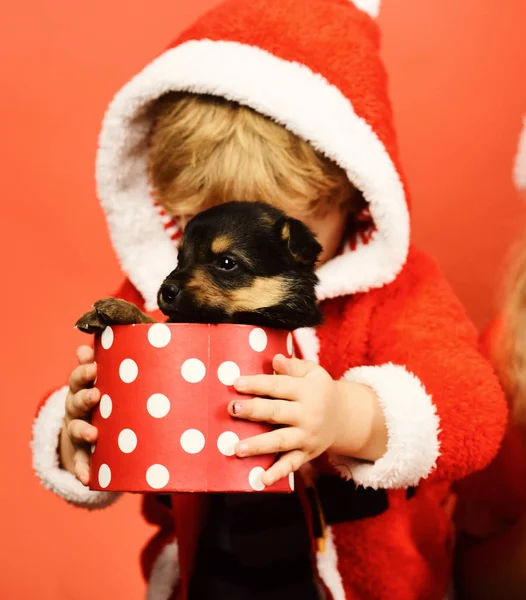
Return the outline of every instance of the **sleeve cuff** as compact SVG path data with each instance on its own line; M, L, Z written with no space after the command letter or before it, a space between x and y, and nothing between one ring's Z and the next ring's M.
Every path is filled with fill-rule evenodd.
M375 391L384 414L388 436L387 450L383 457L372 463L357 460L346 456L330 454L331 463L346 479L353 479L356 484L377 489L405 488L417 485L421 479L426 478L436 466L437 460L440 454L439 446L440 421L431 397L420 380L402 366L389 363L379 366L365 366L351 369L344 374L343 379L367 385Z
M46 402L42 407L33 425L33 434L31 445L34 470L44 487L55 493L74 505L90 509L103 508L111 504L119 497L121 493L92 491L85 486L71 473L59 467L59 457L57 451L59 437L65 414L65 401L67 393L67 387L63 387L50 395Z

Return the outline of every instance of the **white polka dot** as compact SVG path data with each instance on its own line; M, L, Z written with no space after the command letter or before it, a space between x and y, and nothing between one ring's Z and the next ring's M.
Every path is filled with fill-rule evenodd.
M291 490L294 491L295 487L294 474L293 472L291 473L290 473L288 477L289 485Z
M122 452L128 454L134 451L137 446L137 436L133 430L129 429L125 429L120 432L118 439L118 446Z
M166 416L170 410L170 401L165 395L158 393L151 395L147 402L147 408L148 412L152 417L157 418L162 418Z
M266 349L267 343L267 336L264 330L260 328L257 328L252 330L249 336L249 342L252 349L257 352L261 352Z
M107 419L111 415L112 411L112 401L109 395L105 394L101 398L99 405L100 413L102 418Z
M125 383L130 383L134 381L137 377L138 373L138 367L135 361L131 359L124 359L121 363L119 369L119 373L121 380Z
M287 337L287 351L290 357L293 353L293 340L292 333L289 333Z
M219 366L218 371L218 377L221 382L222 383L227 386L231 386L238 377L240 377L240 370L238 366L235 362L229 361L225 361Z
M198 383L205 377L206 373L206 368L202 361L196 358L191 358L184 362L181 368L181 372L182 376L187 382L192 383Z
M237 442L239 442L239 437L233 432L229 431L225 431L218 437L217 442L217 446L219 450L223 455L228 456L234 456L234 447Z
M96 448L96 444L94 443L95 444L91 444L91 449L90 447L91 453L92 455L95 452Z
M148 339L151 345L157 348L161 348L167 346L171 339L171 332L170 328L166 324L158 323L151 326L148 331Z
M98 475L98 479L99 485L103 488L107 488L111 481L111 470L107 464L102 464L99 469Z
M112 346L114 339L114 333L111 327L107 326L104 330L101 336L101 344L104 349L107 350Z
M164 466L160 464L154 464L147 469L146 476L146 480L149 486L155 489L160 489L165 487L169 483L170 475L168 469Z
M205 438L202 432L196 429L188 429L181 435L180 442L181 446L185 452L192 454L198 453L204 448L205 444Z
M262 491L266 486L262 483L261 478L265 471L263 468L258 466L252 469L249 474L249 483L252 489L256 491Z

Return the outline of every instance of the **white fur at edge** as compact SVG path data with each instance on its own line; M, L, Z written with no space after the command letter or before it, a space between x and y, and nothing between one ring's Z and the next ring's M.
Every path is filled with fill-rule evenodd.
M319 340L315 328L301 328L294 331L294 338L300 350L302 358L306 360L309 360L317 364L319 363L319 349L320 351Z
M303 65L282 60L259 48L232 42L188 41L162 54L125 85L112 101L105 116L99 140L96 171L98 194L107 217L111 238L124 271L145 299L147 309L156 309L156 292L163 279L176 266L177 251L165 230L150 198L146 166L146 139L150 125L144 115L144 109L152 101L171 89L218 95L247 105L272 118L312 144L344 168L349 178L363 193L368 202L377 230L368 245L359 244L356 250L334 258L319 269L319 300L379 287L394 280L406 261L409 243L409 215L401 180L385 148L369 124L357 116L350 101L335 86Z
M153 566L148 583L146 600L169 600L172 593L179 580L180 574L180 570L178 558L178 546L176 541L166 545L160 553Z
M320 577L331 593L333 600L345 600L346 597L341 576L338 570L338 559L331 527L327 527L326 532L326 541L325 552L317 552L317 566Z
M521 135L519 137L519 142L514 163L513 178L515 184L518 189L522 191L526 191L526 115L523 119Z
M374 18L378 17L380 10L381 0L351 0L353 4L363 11L367 13Z
M64 387L51 394L40 410L33 424L33 437L31 442L33 467L43 485L69 502L76 505L91 509L102 508L111 504L121 495L117 493L90 490L79 481L74 475L60 467L57 447L65 413L65 400L68 388Z
M440 454L439 446L440 421L431 397L426 391L420 380L402 366L389 363L379 366L369 366L353 368L346 372L343 379L369 385L376 393L385 418L388 436L387 452L383 457L371 464L343 456L331 455L331 462L345 476L354 480L358 485L375 488L403 488L416 485L432 471Z

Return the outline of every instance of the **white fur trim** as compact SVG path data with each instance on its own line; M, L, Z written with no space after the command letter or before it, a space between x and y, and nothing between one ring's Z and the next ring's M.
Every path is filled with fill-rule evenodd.
M353 4L357 6L361 10L365 12L374 18L378 17L380 10L381 0L351 0Z
M111 504L121 495L116 493L90 490L79 481L74 475L60 467L57 449L65 413L65 401L68 388L64 387L51 394L41 409L33 425L33 436L31 444L34 470L44 486L72 504L91 509L102 508Z
M176 540L165 546L157 558L153 566L148 583L147 594L147 600L169 600L179 580L180 574L180 570L178 558L178 546Z
M365 487L380 488L404 488L416 485L432 471L440 454L439 449L439 418L431 398L418 378L403 367L389 363L381 366L370 366L354 368L345 373L344 379L370 386L376 393L385 417L388 435L387 451L383 457L373 463L358 461L348 457L331 455L331 461L344 476Z
M338 570L337 564L338 560L331 527L327 527L326 529L325 552L317 552L317 566L319 575L322 580L331 593L333 600L345 600L346 597L341 576Z
M318 364L319 362L319 355L320 347L315 328L301 328L294 331L294 338L300 350L303 359L311 361Z
M514 162L513 179L515 184L518 189L523 191L526 190L526 115L523 120L522 129L519 140L516 157Z
M214 94L245 104L268 116L310 142L345 169L349 178L364 194L377 230L369 243L334 258L320 268L318 294L320 299L366 291L393 281L406 261L409 243L409 215L401 180L385 148L369 124L356 115L350 100L324 78L301 64L284 61L259 48L234 42L188 41L162 54L122 88L112 101L105 116L99 141L96 173L98 193L107 216L111 237L123 269L143 296L148 310L156 309L156 292L163 279L177 264L176 248L165 231L151 199L146 168L146 139L150 125L145 115L145 107L165 92L176 90Z

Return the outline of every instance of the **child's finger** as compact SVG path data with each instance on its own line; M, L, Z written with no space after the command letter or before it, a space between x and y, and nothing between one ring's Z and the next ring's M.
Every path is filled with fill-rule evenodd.
M97 371L96 364L93 363L80 365L74 369L70 377L69 386L72 393L76 393L81 389L85 388L95 380Z
M74 471L76 476L84 485L88 485L89 481L90 468L89 467L89 460L90 462L88 451L80 447L75 453L74 458Z
M245 400L238 400L231 402L228 408L230 414L235 417L253 421L263 421L271 424L292 425L297 425L300 418L301 407L296 403L284 400L273 400L261 398L254 398Z
M235 454L239 457L243 457L268 454L281 453L300 448L303 444L303 431L297 428L287 427L252 437L239 442L235 447Z
M74 394L70 394L67 399L67 412L69 417L73 419L83 418L90 413L100 400L100 391L96 388L89 388L87 389L82 389Z
M299 378L304 377L318 367L314 362L295 358L288 358L281 354L277 354L273 360L273 365L274 369L277 374L286 375Z
M98 434L98 429L86 421L79 419L75 419L70 421L67 427L69 436L73 442L77 444L88 443L92 443L96 441Z
M94 358L94 349L91 347L86 345L82 345L77 348L76 354L77 358L80 365L89 363L93 362Z
M308 457L306 453L300 450L293 450L286 453L263 474L261 478L262 483L266 486L272 485L283 478L296 471L305 463L308 461Z
M244 376L238 379L234 383L234 388L239 392L261 396L265 396L289 400L297 400L299 389L298 384L300 383L297 379L284 375L256 375L254 376Z

